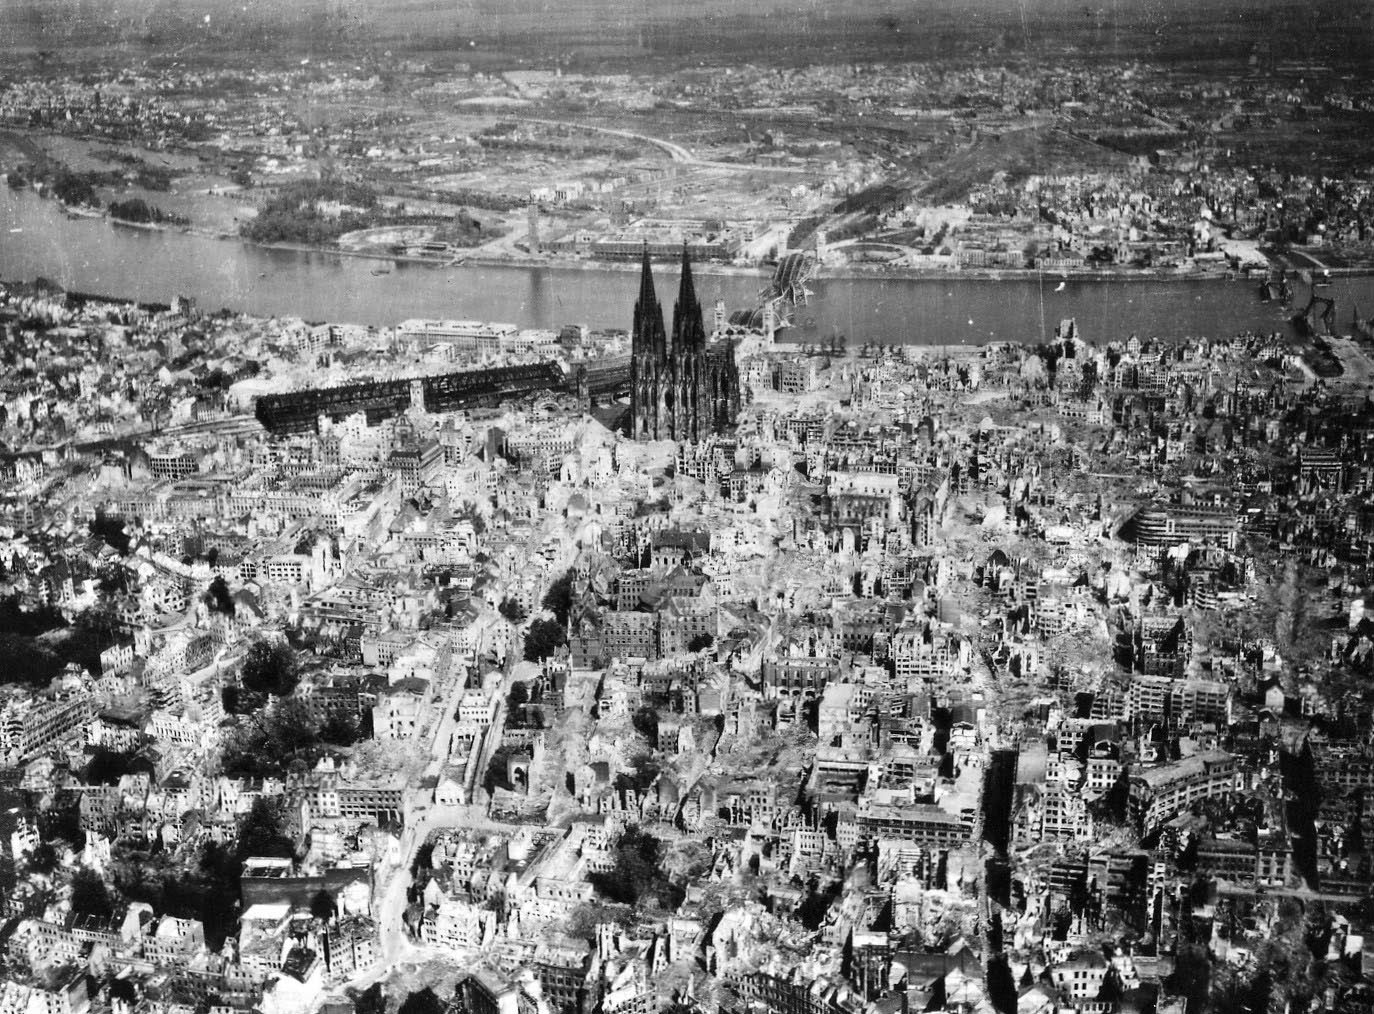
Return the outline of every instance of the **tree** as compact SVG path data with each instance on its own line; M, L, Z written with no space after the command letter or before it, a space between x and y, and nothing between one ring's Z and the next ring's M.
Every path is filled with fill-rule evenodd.
M594 886L603 897L623 904L636 905L643 901L656 900L668 908L675 910L686 895L683 888L671 882L661 865L663 845L659 839L635 825L626 828L616 843L614 868L606 873L593 874L590 878Z
M240 228L242 235L255 242L266 243L287 241L320 244L331 242L343 233L377 224L377 215L351 211L335 216L326 215L320 209L320 203L335 202L370 212L378 205L376 192L360 184L333 179L301 182L289 185L268 201L255 218L245 221Z
M363 738L363 731L360 722L356 716L346 712L336 711L329 714L319 728L319 738L325 743L336 746L349 746Z
M661 766L652 753L646 752L632 757L629 762L629 769L618 773L616 777L616 787L627 791L638 792L646 792L661 772Z
M134 753L112 751L102 747L96 747L85 768L84 779L87 785L116 785L124 775L131 773Z
M130 538L125 529L124 523L121 519L107 516L102 512L97 512L90 524L90 531L107 545L114 549L121 555L127 555L130 547Z
M551 657L557 649L567 643L566 635L562 625L553 620L537 619L530 624L525 635L525 647L524 656L526 661L538 662Z
M319 740L319 728L311 711L303 700L293 697L279 699L261 717L264 746L272 758L283 759L293 757L316 746Z
M33 872L48 874L53 872L58 866L60 858L53 843L48 840L44 840L27 853L26 862L28 869Z
M376 982L366 990L353 997L355 1014L386 1014L386 1006L385 995L381 987L380 982Z
M295 853L294 841L286 834L285 806L278 798L258 797L243 820L239 830L237 853L239 861L254 857L293 858Z
M244 688L254 692L285 696L291 694L299 681L299 665L294 651L288 644L278 641L258 641L249 648L240 673L240 682Z
M225 773L258 777L279 774L294 759L312 765L323 752L325 743L339 746L350 745L360 738L361 732L349 716L331 716L324 724L319 723L303 700L295 697L285 697L240 719L239 724L224 737L220 753L220 764Z
M527 686L522 680L513 682L507 698L507 716L514 716L518 714L523 706L529 701L530 697Z
M211 611L222 613L230 617L234 616L236 607L226 581L222 575L217 575L211 582L205 595L205 600Z
M513 624L518 624L526 618L525 610L516 600L508 596L504 598L498 607L498 612Z
M542 606L552 612L560 625L566 627L570 613L572 601L572 571L567 571L550 584L542 599Z
M181 216L170 214L157 207L150 205L140 197L123 201L111 202L108 208L111 217L125 222L144 223L169 222L173 224L188 224L188 220Z
M239 899L239 881L242 865L236 853L224 844L211 841L202 846L196 867L186 870L165 884L164 897L168 913L193 918L200 918L205 925L207 944L217 951L237 922L236 904Z
M86 205L99 208L100 202L90 176L62 170L52 184L52 193L57 200L66 205Z
M313 917L328 923L336 916L336 907L334 897L326 890L322 888L316 892L311 901L310 909Z
M439 998L430 986L409 994L399 1007L397 1014L444 1014L447 1006Z
M590 901L577 904L567 918L564 927L565 934L573 938L595 943L598 926L606 923L625 924L625 910L614 908L600 902Z
M104 920L109 919L113 913L113 905L104 880L99 873L87 867L82 867L75 872L71 884L71 909L74 914Z
M635 729L649 740L651 744L657 744L658 728L658 714L656 709L646 705L638 709L632 716L632 723Z
M714 636L707 632L703 632L693 636L687 646L688 651L695 653L710 648L714 642Z
M805 928L812 930L819 929L829 909L841 893L842 885L839 881L830 882L822 891L817 882L813 879L807 895L795 912L796 917Z

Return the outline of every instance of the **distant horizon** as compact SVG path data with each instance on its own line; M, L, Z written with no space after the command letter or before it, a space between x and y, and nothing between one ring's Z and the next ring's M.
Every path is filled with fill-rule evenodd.
M1224 41L1279 39L1299 57L1318 55L1324 47L1368 47L1374 36L1374 8L1323 0L1316 4L1247 0L1198 5L1186 0L855 0L841 8L826 0L704 0L688 6L677 0L353 0L55 0L10 0L0 11L0 48L19 50L199 47L246 47L266 53L315 52L364 52L382 47L407 51L453 51L485 41L515 48L552 47L548 56L578 55L617 45L735 59L752 52L762 63L787 54L768 52L769 39L786 40L792 46L858 58L935 58L945 51L925 33L983 43L1008 56L1028 47L1070 48L1116 56L1145 56L1162 40L1202 58Z

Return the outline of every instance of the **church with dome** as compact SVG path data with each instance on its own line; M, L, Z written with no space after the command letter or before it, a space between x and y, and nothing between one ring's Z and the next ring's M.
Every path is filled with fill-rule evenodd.
M636 440L699 441L732 428L740 409L740 380L731 339L708 342L701 307L695 292L690 263L684 246L679 289L673 312L671 332L666 329L663 311L656 295L647 247L643 256L640 291L634 309L632 337L631 388L629 435Z

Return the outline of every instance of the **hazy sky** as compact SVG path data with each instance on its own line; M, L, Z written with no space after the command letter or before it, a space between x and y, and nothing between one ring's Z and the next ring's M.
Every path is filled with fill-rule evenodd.
M61 46L158 40L158 33L176 33L196 42L230 38L235 31L281 23L299 30L287 36L298 42L310 32L349 26L364 40L403 39L417 45L430 38L532 31L542 35L594 32L600 26L625 30L653 23L687 35L751 15L778 37L814 30L815 23L859 26L953 24L975 36L980 33L1029 31L1033 27L1051 38L1057 27L1070 31L1096 26L1098 31L1186 32L1203 24L1253 27L1257 35L1306 40L1338 23L1342 31L1361 30L1374 8L1371 0L1324 0L1280 3L1269 0L0 0L0 44Z

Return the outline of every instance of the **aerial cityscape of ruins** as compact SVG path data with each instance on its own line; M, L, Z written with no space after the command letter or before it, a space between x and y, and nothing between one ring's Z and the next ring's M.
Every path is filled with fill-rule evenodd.
M1374 11L1366 3L1149 0L674 2L667 0L3 0L0 10L0 1014L1374 1014Z

